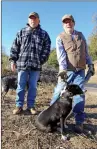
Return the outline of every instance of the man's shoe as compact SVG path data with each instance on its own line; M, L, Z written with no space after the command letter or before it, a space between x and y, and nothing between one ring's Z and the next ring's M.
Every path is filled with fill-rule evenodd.
M35 109L35 107L28 109L28 112L29 110L31 114L34 115L37 113Z
M83 124L76 124L74 130L75 132L79 134L83 133Z
M22 107L16 107L13 111L14 116L16 114L21 114L22 110L23 111Z

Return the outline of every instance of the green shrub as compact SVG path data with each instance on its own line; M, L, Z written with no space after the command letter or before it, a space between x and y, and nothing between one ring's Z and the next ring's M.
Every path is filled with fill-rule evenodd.
M6 55L6 53L2 52L1 63L1 73L2 75L6 75L7 72L10 71L10 65L9 60L9 56Z
M97 60L97 33L93 34L89 37L89 52L92 57L93 60Z
M56 68L58 68L59 65L58 64L57 58L56 51L54 48L51 52L47 63L49 63L47 64Z

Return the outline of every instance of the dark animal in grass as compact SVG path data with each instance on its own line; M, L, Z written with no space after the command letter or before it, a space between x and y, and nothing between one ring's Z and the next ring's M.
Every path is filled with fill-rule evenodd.
M6 76L1 78L1 83L2 89L1 93L3 101L5 96L8 92L10 90L8 89L16 90L17 86L17 81L18 83L17 79L17 75L9 75L11 76ZM27 90L28 88L28 82L27 84Z
M1 78L1 83L2 91L1 92L3 100L5 96L9 90L9 89L13 89L16 90L17 86L17 76L13 75L9 76L6 76Z
M65 127L64 125L66 121L66 119L69 115L72 109L72 103L74 94L75 95L79 95L83 94L83 92L81 88L77 85L73 84L69 85L67 85L67 87L63 89L60 95L60 98L53 103L53 104L43 111L38 115L35 122L36 126L39 130L47 132L51 132L55 130L56 130L58 122L59 124L60 122L61 132L62 138L64 135Z
M3 101L5 96L8 92L10 90L8 89L16 90L17 89L17 85L18 79L17 81L18 77L17 75L11 75L9 76L5 76L1 78L1 82L2 90L1 92ZM27 91L29 86L27 81L26 89ZM39 77L38 83L39 82L41 82Z

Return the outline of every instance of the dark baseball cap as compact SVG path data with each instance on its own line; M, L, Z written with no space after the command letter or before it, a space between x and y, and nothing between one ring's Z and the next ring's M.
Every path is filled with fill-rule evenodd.
M38 13L34 12L31 12L29 15L29 17L34 16L37 18L39 18L39 17Z
M70 14L67 14L62 17L62 22L66 19L70 19L75 23L74 17Z

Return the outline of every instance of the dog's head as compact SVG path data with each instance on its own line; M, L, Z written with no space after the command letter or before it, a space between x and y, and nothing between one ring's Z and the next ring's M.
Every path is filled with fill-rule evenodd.
M84 92L79 86L75 84L73 84L65 86L63 90L61 92L60 96L63 97L72 97L76 95L80 95L85 93Z
M65 88L65 92L69 92L71 95L72 96L84 94L83 90L77 85L75 84L70 84L72 85L67 85L66 90Z

